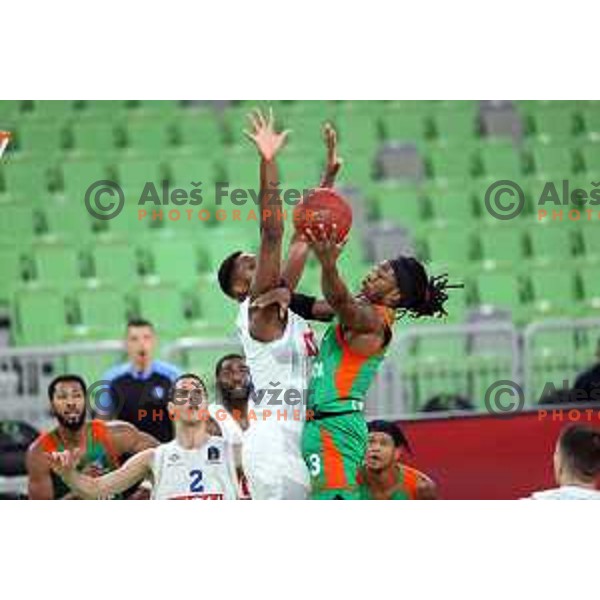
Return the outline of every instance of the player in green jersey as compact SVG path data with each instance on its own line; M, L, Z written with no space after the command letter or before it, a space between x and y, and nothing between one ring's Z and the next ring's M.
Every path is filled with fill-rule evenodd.
M86 386L84 380L77 375L59 375L49 384L48 393L52 411L58 423L55 429L41 434L32 444L28 450L26 460L28 476L28 495L30 499L76 499L77 497L50 468L48 455L66 450L79 449L84 453L79 467L84 473L95 477L107 472L118 469L123 458L159 445L157 440L128 423L119 421L86 420ZM134 499L144 499L149 495L142 490L131 489L127 497Z
M403 453L411 453L408 441L399 427L394 423L376 419L368 424L368 448L366 454L364 466L360 469L358 476L358 495L361 500L404 500L437 499L437 490L433 481L425 474L407 465L402 463Z
M325 299L337 315L337 323L332 324L325 333L317 360L314 366L308 396L308 406L312 419L306 423L303 435L303 455L311 473L312 499L358 499L357 474L363 462L367 446L367 427L363 415L364 401L369 388L384 358L392 337L392 326L397 316L407 314L416 317L445 315L444 304L448 297L446 291L448 287L447 276L429 277L423 265L415 258L403 256L377 264L363 281L361 291L355 295L350 293L338 271L337 262L345 242L337 240L335 225L329 233L324 229L306 232L311 247L322 266L322 289Z

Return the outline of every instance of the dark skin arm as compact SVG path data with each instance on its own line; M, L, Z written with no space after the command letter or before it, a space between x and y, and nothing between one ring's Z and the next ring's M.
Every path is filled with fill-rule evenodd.
M281 284L281 255L283 232L282 207L280 194L274 191L278 186L278 172L275 160L276 155L283 145L287 136L287 132L277 133L274 128L272 111L267 118L258 110L250 117L252 132L245 132L247 136L255 144L261 158L260 174L260 245L257 261L257 268L250 290L251 300ZM284 326L277 307L271 305L263 308L251 308L250 313L250 333L254 339L265 342L272 341L280 337Z
M132 454L136 454L144 450L158 446L159 442L152 436L139 430L133 425L129 423L121 421L112 421L107 424L108 430L114 449L119 455Z
M363 355L369 356L378 352L384 347L386 336L386 324L374 308L372 304L351 294L338 271L337 262L346 240L338 242L334 224L330 235L325 232L324 228L315 233L307 232L311 247L321 264L322 272L321 284L325 299L338 317L343 327L346 339L352 350Z
M34 500L50 500L54 499L54 490L51 475L51 470L46 459L43 450L34 442L27 451L26 460L26 466L28 477L28 498Z
M113 421L108 423L109 433L111 440L116 452L120 455L134 455L147 449L156 447L160 443L152 436L139 430L134 426L126 422L120 421ZM150 498L150 488L141 485L126 497L129 500L146 500Z
M282 278L286 283L287 287L293 292L296 288L302 275L309 252L309 248L308 241L302 233L296 232L291 240L288 252L288 258L282 274ZM337 175L342 165L342 161L337 154L337 135L335 130L330 123L326 123L323 129L323 135L327 151L326 156L326 160L325 173L320 185L322 187L333 187Z
M419 474L417 485L416 495L418 500L437 500L438 498L437 486L435 484L430 478L423 474Z

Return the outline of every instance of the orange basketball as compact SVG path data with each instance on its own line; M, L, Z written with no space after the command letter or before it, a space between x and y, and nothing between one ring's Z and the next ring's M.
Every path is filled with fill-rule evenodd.
M348 235L352 225L352 211L348 202L339 194L328 188L318 188L309 192L295 208L293 216L296 230L302 232L319 228L322 224L328 233L331 232L331 228L335 224L337 228L337 239L341 241Z

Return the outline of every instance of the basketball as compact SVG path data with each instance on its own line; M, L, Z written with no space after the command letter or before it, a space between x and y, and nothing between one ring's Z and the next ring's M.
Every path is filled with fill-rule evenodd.
M294 224L297 231L303 232L308 229L312 230L324 224L326 232L330 232L333 225L337 226L337 239L340 241L348 235L352 225L352 211L348 202L339 194L328 188L317 188L309 193L296 207L294 211Z

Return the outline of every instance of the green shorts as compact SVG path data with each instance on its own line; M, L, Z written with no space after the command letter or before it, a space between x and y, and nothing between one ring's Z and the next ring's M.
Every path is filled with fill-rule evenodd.
M364 461L367 445L368 434L365 420L361 411L306 421L302 441L302 453L311 476L311 499L358 499L357 473Z

